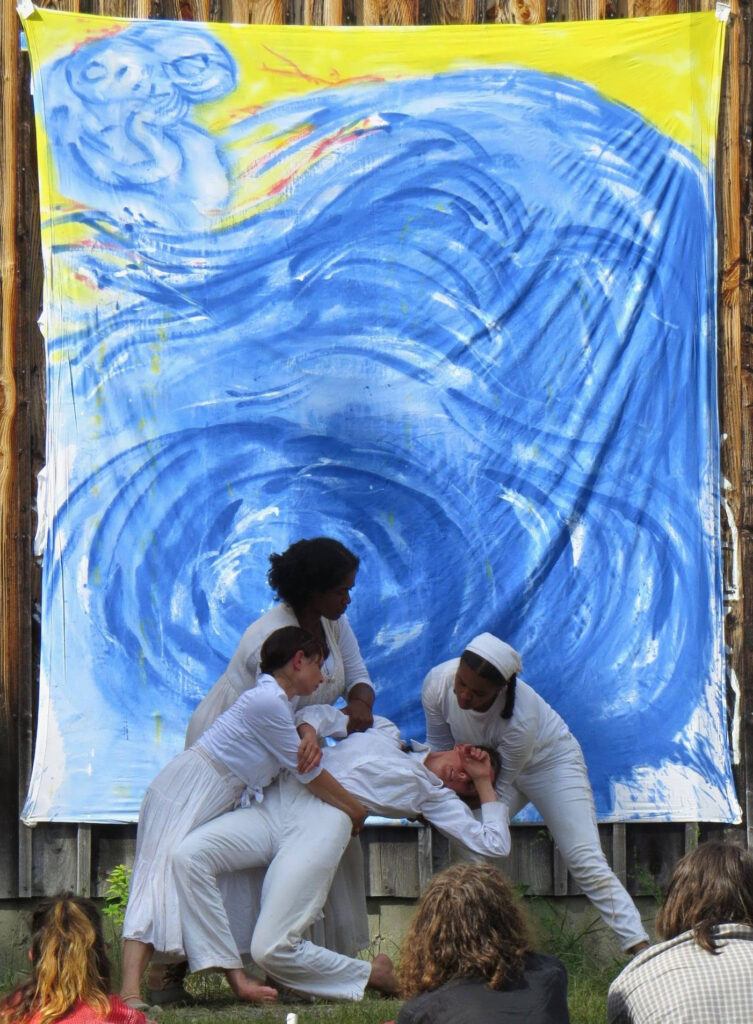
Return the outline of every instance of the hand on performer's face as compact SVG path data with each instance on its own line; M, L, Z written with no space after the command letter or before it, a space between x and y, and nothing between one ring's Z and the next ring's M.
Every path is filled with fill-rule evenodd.
M493 770L488 753L469 744L463 744L458 746L463 768L472 780L487 780L493 783Z

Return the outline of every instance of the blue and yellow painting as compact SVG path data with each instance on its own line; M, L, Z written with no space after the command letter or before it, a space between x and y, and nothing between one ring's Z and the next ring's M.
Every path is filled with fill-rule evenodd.
M392 29L323 29L122 21L37 10L25 20L33 71L46 280L42 325L47 343L47 465L40 480L38 541L44 557L39 732L25 820L133 821L150 778L182 747L187 717L223 669L245 627L274 601L265 581L268 555L303 536L339 537L363 559L349 616L378 692L379 710L421 737L420 684L426 671L485 629L521 649L526 679L563 715L584 747L601 819L739 820L728 751L723 657L715 339L714 151L724 27L710 14L567 25Z

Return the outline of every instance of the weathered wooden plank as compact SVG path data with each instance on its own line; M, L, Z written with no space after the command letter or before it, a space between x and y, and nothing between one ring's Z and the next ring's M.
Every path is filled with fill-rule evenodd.
M329 26L337 26L343 24L343 0L290 0L288 11L288 21L295 24Z
M218 20L218 17L212 18L210 0L150 0L149 18L164 20L203 21Z
M419 9L419 0L355 0L354 8L357 25L413 25L418 23Z
M122 864L132 868L135 853L136 825L128 826L97 826L92 833L91 866L91 886L93 895L101 897L104 893L109 875L115 867Z
M221 8L222 14L220 20L240 24L283 24L285 19L285 9L283 0L222 0Z
M91 0L40 0L35 5L42 8L50 8L63 11L75 13L81 12L88 13L87 4Z
M750 729L744 730L743 686L745 677L743 622L744 618L743 555L740 539L743 522L743 473L744 421L742 403L742 248L740 135L741 121L740 98L740 28L739 9L735 1L730 7L732 15L727 26L726 56L722 87L717 151L718 183L716 198L719 235L718 341L720 354L720 379L719 383L721 444L720 449L722 491L721 496L721 515L725 612L725 642L727 653L727 676L731 726L731 744L736 780L742 794L751 783L751 756Z
M0 865L7 874L2 885L3 896L14 896L19 883L17 869L19 779L18 774L19 729L17 714L21 691L26 681L22 673L20 642L24 612L20 588L23 565L19 558L19 537L22 527L20 512L17 417L16 354L18 350L21 284L17 242L19 186L18 159L21 73L18 48L18 19L13 4L5 3L0 14L0 224L0 323L2 334L0 345L0 624L0 712L3 717L0 729L0 770L6 783L0 796L0 814L5 835L0 847Z
M593 20L601 20L606 18L607 14L607 0L561 0L561 9L565 14L564 20L572 21Z
M434 830L429 826L424 826L417 831L417 860L419 892L423 892L429 883L433 874L433 840Z
M537 24L547 21L547 7L546 0L494 0L485 8L484 19L487 23L500 23Z
M685 833L684 824L632 824L628 827L627 850L627 878L629 891L636 895L657 895L660 889L666 887L675 865L685 851Z
M505 870L513 883L524 887L528 895L540 895L551 894L553 890L553 845L547 830L542 825L517 826L512 830L513 840L510 856L505 860Z
M52 895L64 890L75 890L77 877L77 858L76 825L45 823L37 826L34 831L32 881L32 896Z
M684 830L684 853L690 852L698 847L699 841L699 825L695 822L690 823L685 823Z
M403 827L375 827L366 829L363 836L365 853L367 889L368 895L375 897L389 897L416 898L420 892L420 888L417 849L417 830Z
M626 886L627 878L627 852L626 847L627 831L625 823L615 823L611 826L612 864L612 868L619 881Z
M753 600L745 595L746 584L749 596L753 571L753 373L753 277L751 271L753 260L753 184L751 178L753 163L753 15L750 0L738 4L739 62L740 131L741 227L741 376L742 435L741 454L741 518L740 541L743 589L741 674L738 680L742 694L742 725L741 729L742 763L738 775L746 825L748 848L753 848Z
M678 0L628 0L626 13L628 17L640 17L671 14L678 13Z
M568 891L568 871L567 864L555 843L552 854L553 858L553 882L552 886L554 895L559 896L567 895Z
M79 0L80 8L83 12L103 16L136 19L147 19L152 12L152 5L151 0L88 0L85 7L84 0Z
M427 0L420 4L420 19L422 23L441 25L442 24L472 24L478 20L478 7L477 0Z
M76 871L75 892L82 896L90 897L92 886L92 860L91 856L92 836L92 829L90 824L78 824L76 832Z

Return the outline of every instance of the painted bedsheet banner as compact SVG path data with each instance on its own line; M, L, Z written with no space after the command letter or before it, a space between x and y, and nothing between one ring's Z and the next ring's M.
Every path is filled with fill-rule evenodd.
M712 14L562 25L393 29L325 29L129 22L38 10L26 19L38 130L46 285L42 325L47 343L48 437L39 508L44 565L39 730L25 820L133 821L150 778L182 747L187 717L224 667L246 625L273 604L265 579L268 555L302 536L335 535L363 557L350 618L379 692L378 709L421 737L420 687L424 672L488 628L522 649L525 678L563 715L584 747L601 819L738 820L727 746L720 569L713 166L724 28Z

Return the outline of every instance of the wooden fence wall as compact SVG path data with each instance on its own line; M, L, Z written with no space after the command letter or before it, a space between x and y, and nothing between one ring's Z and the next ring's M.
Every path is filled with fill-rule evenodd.
M43 342L36 323L41 307L42 279L36 163L27 56L19 51L19 25L12 0L2 0L0 64L0 183L1 348L0 353L0 779L0 900L34 896L66 886L97 894L109 869L132 856L134 827L48 825L29 830L17 823L31 768L37 691L40 568L32 554L36 475L44 461L45 390ZM730 708L739 731L731 738L741 757L734 771L747 823L735 838L753 849L753 777L748 766L753 750L753 294L752 290L753 208L750 177L753 141L751 0L732 0L727 44L718 161L720 395L722 442L724 568ZM565 21L679 13L713 7L707 0L64 0L39 5L110 16L261 23L292 23L314 25L391 25ZM619 876L638 894L648 877L664 881L679 855L699 840L728 830L687 824L601 826L603 845ZM426 829L384 829L370 831L364 843L371 895L415 897L429 872L444 862L445 848ZM544 830L522 826L515 831L511 873L538 893L565 896L573 887Z

